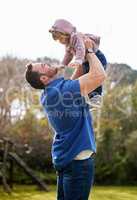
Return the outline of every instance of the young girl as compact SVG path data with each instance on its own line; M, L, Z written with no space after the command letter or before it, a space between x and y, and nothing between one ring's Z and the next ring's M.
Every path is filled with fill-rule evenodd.
M82 65L83 69L83 72L86 73L89 71L89 63L85 60L87 50L85 48L84 40L85 38L89 38L92 40L92 44L93 48L87 51L94 52L102 64L105 70L106 68L107 62L105 57L103 53L98 49L99 47L100 41L100 37L96 36L92 34L85 34L78 32L77 31L75 27L69 22L67 20L61 19L57 19L51 29L48 31L51 33L54 40L58 40L61 44L65 45L66 51L65 50L65 55L62 62L62 65L68 65L72 67L78 67ZM100 86L97 88L88 95L90 100L90 103L88 102L91 106L91 107L96 108L100 107L102 91L102 86ZM72 60L74 56L75 58L73 63L70 63Z

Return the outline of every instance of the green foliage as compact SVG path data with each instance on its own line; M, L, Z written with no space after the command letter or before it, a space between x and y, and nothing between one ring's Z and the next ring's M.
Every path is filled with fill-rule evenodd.
M137 150L137 125L136 121L137 117L137 109L136 102L137 98L136 93L136 82L134 86L116 87L111 91L110 89L104 98L104 105L102 109L102 112L100 120L100 134L97 140L98 148L96 160L96 183L113 184L128 184L126 183L133 184L137 184L137 175L136 170L137 162L137 158L136 154Z

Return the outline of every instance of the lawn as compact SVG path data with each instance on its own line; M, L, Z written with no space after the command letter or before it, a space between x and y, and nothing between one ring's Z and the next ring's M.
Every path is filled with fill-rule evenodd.
M47 192L38 191L36 187L34 186L14 186L14 189L12 195L7 195L9 194L4 193L2 188L0 185L0 200L55 200L56 194L55 190L56 190L55 186L49 186L50 192L45 193ZM96 200L137 200L137 186L135 187L123 187L105 186L107 187L99 186L94 186L94 188L91 195L89 199Z

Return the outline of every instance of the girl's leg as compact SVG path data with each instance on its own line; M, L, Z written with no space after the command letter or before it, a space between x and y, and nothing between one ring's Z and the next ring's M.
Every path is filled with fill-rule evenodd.
M104 68L105 69L106 69L107 63L107 61L103 53L99 50L96 52L96 55L100 61ZM95 90L90 93L89 94L89 98L91 98L97 95L102 95L102 90L103 92L102 86L99 86L99 87L95 89ZM83 74L88 73L89 69L89 64L90 63L86 62L84 63L83 64L83 71L85 73Z

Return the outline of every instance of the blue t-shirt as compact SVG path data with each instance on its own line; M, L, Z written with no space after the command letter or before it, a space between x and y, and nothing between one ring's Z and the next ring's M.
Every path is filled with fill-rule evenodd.
M50 123L53 128L55 133L52 146L52 156L53 164L60 167L64 167L65 166L74 159L74 157L84 150L90 150L96 153L96 148L91 116L89 112L89 108L85 101L85 98L81 96L79 80L66 80L63 78L58 78L50 83L44 90L41 97L41 102L44 107L47 116Z

